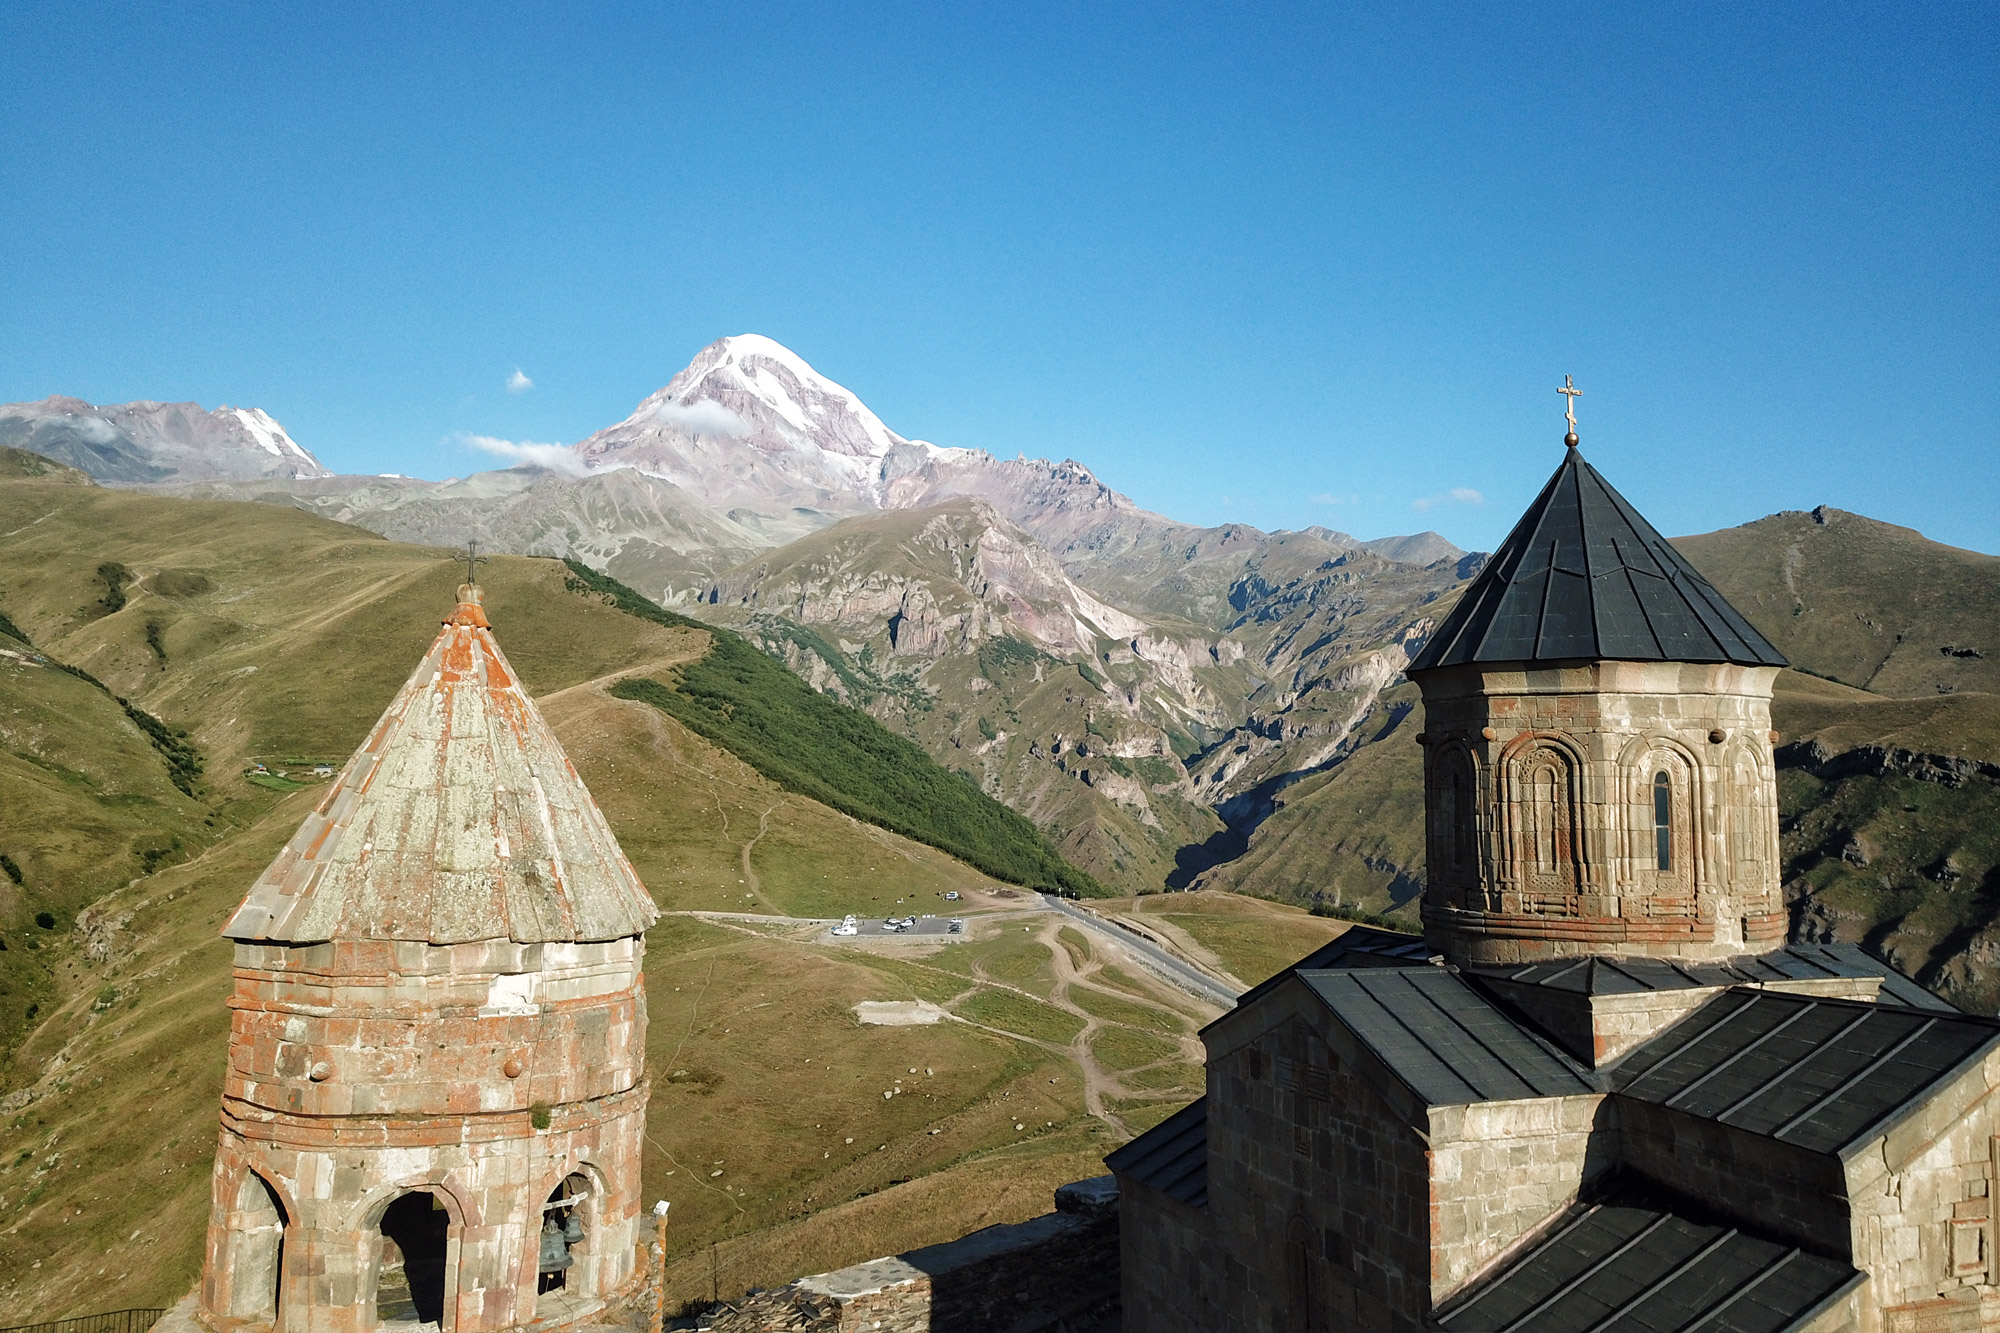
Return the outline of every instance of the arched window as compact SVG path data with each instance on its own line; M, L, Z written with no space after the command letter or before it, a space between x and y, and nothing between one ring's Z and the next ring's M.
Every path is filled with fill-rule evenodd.
M1471 775L1462 764L1451 777L1452 804L1451 843L1451 861L1454 868L1463 868L1472 864L1476 856L1476 827Z
M450 1219L441 1199L427 1190L418 1190L401 1195L389 1204L380 1221L382 1252L377 1275L376 1310L378 1324L442 1324Z
M1552 768L1543 768L1535 774L1536 864L1538 869L1550 872L1555 870L1559 853L1560 827L1560 775Z
M536 1241L538 1260L538 1297L560 1292L564 1298L590 1296L588 1281L580 1281L588 1267L578 1268L578 1261L586 1256L590 1228L595 1219L591 1214L592 1189L588 1177L574 1172L562 1180L544 1204L541 1225ZM538 1319L562 1312L561 1303L544 1301L537 1306Z
M1658 771L1653 778L1653 816L1656 870L1669 873L1673 868L1672 860L1673 794L1671 777L1666 771Z
M246 1172L237 1196L229 1241L231 1247L229 1315L256 1324L275 1325L280 1303L285 1229L288 1221L284 1208L269 1184L254 1172Z

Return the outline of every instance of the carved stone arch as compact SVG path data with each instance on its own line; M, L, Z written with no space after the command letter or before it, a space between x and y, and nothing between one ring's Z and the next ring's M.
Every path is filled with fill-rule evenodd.
M1778 857L1775 767L1768 747L1754 743L1741 732L1728 745L1720 763L1721 791L1717 806L1722 819L1721 836L1728 862L1727 880L1763 887L1774 875Z
M1585 755L1575 741L1563 733L1539 732L1516 736L1502 751L1498 802L1509 882L1521 893L1524 910L1563 913L1574 910L1574 900L1583 890L1592 848L1583 815L1587 800Z
M230 1208L223 1235L227 1253L219 1258L218 1270L228 1275L224 1311L230 1319L261 1327L277 1327L285 1305L283 1293L286 1237L300 1214L279 1179L254 1164L246 1163L229 1194Z
M1481 855L1482 809L1481 757L1462 741L1452 741L1433 748L1429 756L1429 775L1426 798L1428 864L1432 883L1460 889L1478 884Z
M399 1318L438 1323L444 1333L450 1333L455 1321L462 1239L468 1226L477 1224L477 1211L449 1178L424 1175L377 1187L365 1194L356 1209L356 1235L364 1249L358 1275L365 1296L364 1327L377 1327L389 1317L382 1308L385 1297L408 1298L412 1310L398 1313ZM403 1258L402 1290L385 1283L385 1257L400 1250ZM443 1225L424 1224L425 1206L412 1201L427 1196L430 1216L443 1211Z
M1324 1333L1327 1328L1327 1295L1313 1226L1302 1214L1294 1213L1287 1223L1285 1243L1286 1297L1287 1310L1281 1311L1281 1326L1311 1333Z
M454 1229L479 1225L481 1220L464 1191L453 1183L448 1175L439 1177L424 1174L377 1186L367 1191L355 1206L352 1225L357 1231L379 1227L383 1213L396 1198L412 1192L427 1192L440 1199Z
M1624 839L1631 890L1664 903L1675 902L1690 912L1698 890L1708 882L1708 791L1701 758L1671 734L1654 733L1636 737L1621 751L1618 769L1621 789L1619 805L1627 835Z

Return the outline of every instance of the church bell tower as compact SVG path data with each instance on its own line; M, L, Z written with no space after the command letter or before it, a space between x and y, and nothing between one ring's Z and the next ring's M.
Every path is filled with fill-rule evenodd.
M1564 461L1408 669L1423 695L1428 868L1422 912L1428 943L1455 962L1500 964L1592 953L1707 959L1766 951L1784 943L1770 700L1783 657L1581 456L1572 402Z
M235 946L232 1028L200 1302L201 1319L220 1333L370 1333L383 1326L471 1333L529 1325L550 1329L587 1319L634 1280L645 1109L643 937L657 912L594 802L494 639L477 586L469 580L434 643L353 758L222 930Z

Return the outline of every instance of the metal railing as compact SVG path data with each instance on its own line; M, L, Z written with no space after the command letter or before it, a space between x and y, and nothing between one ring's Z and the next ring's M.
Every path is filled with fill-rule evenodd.
M0 1328L0 1333L146 1333L165 1313L163 1307L121 1310L25 1325Z

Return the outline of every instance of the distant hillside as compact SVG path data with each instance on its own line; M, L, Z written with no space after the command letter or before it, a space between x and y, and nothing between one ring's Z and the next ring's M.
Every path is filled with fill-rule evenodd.
M1880 694L1905 697L1966 690L2000 694L2000 558L1932 542L1915 531L1823 506L1809 512L1789 511L1726 530L1676 539L1674 543L1800 670Z
M54 396L40 401L0 405L0 443L50 458L105 482L126 485L256 478L283 479L324 477L331 474L265 411L224 406L209 412L194 403L135 402L101 407L72 397Z
M892 733L868 715L817 692L773 658L735 634L664 610L623 584L570 559L573 587L602 595L621 611L671 627L704 630L714 640L707 653L666 673L665 680L629 676L610 687L611 696L656 706L785 788L944 851L1008 882L1050 891L1097 895L1104 892L1095 880L1064 861L1031 822L980 791L975 780L942 767L914 743Z
M447 551L403 545L285 508L73 486L42 477L0 484L0 721L0 1195L14 1223L0 1232L8 1307L16 1322L173 1303L199 1272L229 1012L231 950L216 928L322 793L312 764L343 762L422 656L464 573ZM1116 1138L1081 1106L1082 1077L1066 1057L992 1029L1006 1025L975 1003L985 1027L857 1028L851 1008L860 1000L983 994L980 980L861 951L811 950L790 937L669 914L648 936L649 1064L657 1072L644 1166L647 1196L674 1199L673 1253L706 1287L715 1240L725 1281L768 1283L1044 1212L1052 1185L1090 1172ZM621 678L666 679L710 649L713 632L629 615L568 587L575 577L558 561L500 557L480 570L486 605L503 646L662 908L809 916L925 910L951 891L976 896L992 879L939 852L780 787L659 709L610 696L604 686ZM119 697L204 761L186 792L159 741ZM1019 933L944 958L962 961L984 946L1009 978L1022 977ZM937 1069L923 1096L881 1097L912 1066ZM689 1162L728 1158L728 1190L695 1181ZM805 1057L838 1060L842 1079L802 1084ZM1158 1094L1120 1114L1163 1113Z

